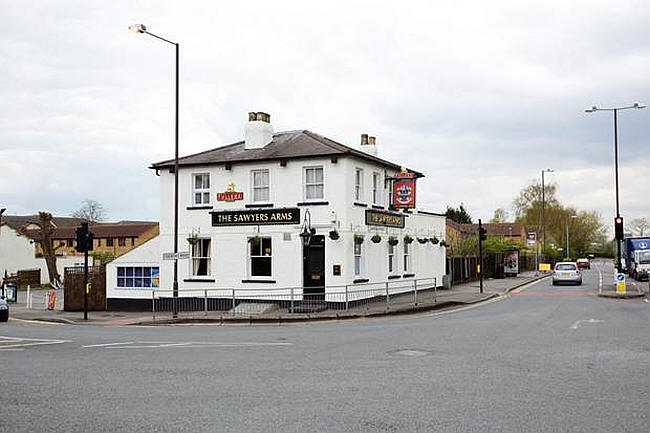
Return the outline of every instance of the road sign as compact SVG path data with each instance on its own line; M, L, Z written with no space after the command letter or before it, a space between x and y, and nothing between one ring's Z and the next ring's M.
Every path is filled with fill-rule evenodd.
M535 232L528 232L527 235L527 239L526 241L527 245L533 245L536 243L537 239L537 233Z
M539 271L549 271L551 270L551 266L550 263L539 263Z
M625 274L621 273L617 273L615 279L616 277L616 289L617 293L625 293L626 291L626 285Z
M163 253L162 255L162 259L165 260L176 260L189 259L190 255L189 251L181 251L183 252L172 253L174 252Z

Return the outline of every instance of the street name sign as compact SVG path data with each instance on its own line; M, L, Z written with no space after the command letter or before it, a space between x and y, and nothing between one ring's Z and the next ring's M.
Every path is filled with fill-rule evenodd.
M189 259L190 255L189 251L184 251L175 253L171 252L163 253L162 255L162 259L165 260L176 260Z

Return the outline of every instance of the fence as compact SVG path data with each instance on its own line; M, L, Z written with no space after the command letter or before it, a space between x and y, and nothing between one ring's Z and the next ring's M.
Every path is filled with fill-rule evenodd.
M437 302L438 278L432 278L371 283L363 283L351 285L318 287L295 287L264 289L224 288L195 290L191 289L179 290L178 297L174 299L172 290L152 290L151 295L153 320L170 317L175 308L180 316L205 317L215 313L225 316L272 316L276 317L284 315L329 313L333 311L366 310L374 310L381 311L393 308ZM316 290L321 293L309 293Z
M479 276L478 271L479 257L447 257L447 274L450 275L452 285L478 280ZM484 278L503 278L503 253L495 253L493 254L485 254L483 262L484 272ZM534 255L520 252L519 261L519 272L535 270L535 260Z
M64 311L82 311L85 287L84 284L84 267L66 267L64 273ZM106 272L104 266L88 266L88 280L91 284L91 288L88 295L88 309L91 311L102 311L106 309Z

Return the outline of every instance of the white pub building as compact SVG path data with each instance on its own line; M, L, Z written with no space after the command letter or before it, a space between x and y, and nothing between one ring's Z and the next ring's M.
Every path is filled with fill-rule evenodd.
M189 251L189 259L178 260L179 298L209 291L211 296L228 298L233 288L253 299L284 300L291 289L292 296L310 295L331 302L341 302L340 294L347 289L351 301L373 296L363 288L384 287L387 282L410 291L414 280L428 280L427 288L442 286L442 277L445 272L445 216L415 209L415 183L422 174L378 157L375 139L363 134L360 146L349 147L307 130L274 133L267 113L249 113L243 141L179 158L179 251ZM108 309L118 309L130 303L145 305L152 297L152 290L158 290L161 296L170 296L173 282L173 261L161 259L162 253L173 251L174 195L174 159L151 165L160 178L161 209L159 238L132 251L107 270ZM129 287L128 276L129 261L145 273L159 272L158 287Z

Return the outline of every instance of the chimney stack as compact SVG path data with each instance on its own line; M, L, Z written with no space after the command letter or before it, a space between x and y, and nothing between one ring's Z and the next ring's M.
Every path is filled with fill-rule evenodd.
M245 126L245 133L244 148L245 150L262 148L273 141L273 129L270 123L270 115L263 112L248 112L248 121Z
M372 155L377 157L376 137L365 134L361 134L361 145L360 150L364 152Z

